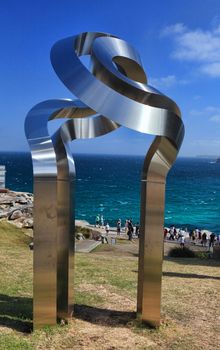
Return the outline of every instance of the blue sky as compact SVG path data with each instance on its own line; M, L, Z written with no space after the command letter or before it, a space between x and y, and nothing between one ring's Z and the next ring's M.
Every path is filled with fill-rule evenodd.
M157 1L139 0L135 1L113 0L108 2L103 0L84 1L56 0L20 1L2 1L0 7L0 28L1 32L0 41L1 48L0 83L0 104L1 108L0 139L0 151L7 150L24 151L28 149L23 129L25 116L31 107L40 101L52 98L73 98L71 94L61 83L54 72L50 63L49 55L51 46L59 39L85 31L100 31L112 33L132 44L139 52L148 77L149 83L176 101L181 110L186 129L186 134L180 155L185 156L193 156L199 154L207 154L220 155L220 0L171 0ZM153 138L125 129L99 139L76 142L72 147L76 152L144 154ZM55 129L51 122L50 130Z

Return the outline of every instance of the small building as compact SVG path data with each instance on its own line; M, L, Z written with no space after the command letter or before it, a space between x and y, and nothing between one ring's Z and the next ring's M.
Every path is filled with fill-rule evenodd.
M0 165L0 189L3 188L5 188L5 174L6 172L5 165Z

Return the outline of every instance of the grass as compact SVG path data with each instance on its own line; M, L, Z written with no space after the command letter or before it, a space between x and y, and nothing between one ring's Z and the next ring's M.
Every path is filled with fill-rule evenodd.
M98 247L92 254L76 254L75 293L75 316L68 326L47 327L40 331L32 332L32 259L33 253L28 246L30 238L23 234L22 230L2 221L0 227L0 350L29 349L43 350L48 349L111 350L122 349L153 350L161 349L178 350L217 349L219 344L220 324L220 289L219 262L210 259L188 258L165 258L163 268L162 321L160 328L156 330L148 328L137 319L135 314L136 306L137 271L137 243L124 242L113 246L104 244Z

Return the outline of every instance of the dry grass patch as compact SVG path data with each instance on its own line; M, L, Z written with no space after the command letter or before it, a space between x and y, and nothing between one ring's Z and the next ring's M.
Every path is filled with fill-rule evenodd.
M0 350L25 349L32 349L43 350L47 349L106 350L126 349L149 350L165 349L174 350L193 350L200 349L216 350L219 344L220 324L220 315L219 311L220 297L219 263L211 260L187 259L165 259L164 264L162 303L162 323L160 328L156 330L144 327L136 317L137 259L137 243L124 242L111 248L104 245L91 254L76 254L75 295L75 316L68 326L48 327L40 331L31 332L32 320L32 252L28 247L29 240L20 229L0 223L0 346Z

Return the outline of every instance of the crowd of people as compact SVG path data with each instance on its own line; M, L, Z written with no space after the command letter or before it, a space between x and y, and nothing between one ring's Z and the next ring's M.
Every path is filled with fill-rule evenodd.
M122 227L122 222L120 218L116 221L116 228L117 236L120 236L121 233L123 233L127 234L128 238L128 240L132 240L133 235L135 235L138 239L139 237L140 231L140 227L139 223L133 224L132 219L126 219L125 224L124 222L124 227ZM105 222L103 215L99 215L99 213L96 217L96 221L95 227L98 227L105 228L106 234L108 236L110 229L109 223L107 221Z
M190 242L196 244L200 244L205 247L213 247L215 243L220 243L220 234L218 237L212 232L204 230L201 230L197 228L193 230L188 231L188 229L178 228L171 226L170 228L164 227L164 240L168 240L175 241L179 242L181 247L184 247L185 243L189 243ZM131 241L133 237L139 238L140 234L140 223L133 224L132 219L126 219L123 227L122 222L120 218L116 221L116 228L117 236L119 236L123 233L127 234L129 240ZM97 214L95 222L95 226L104 229L107 237L110 231L110 226L108 222L104 219L103 215Z
M201 230L197 228L193 230L189 231L188 230L187 228L183 229L184 228L177 228L173 226L169 228L164 228L164 239L176 241L179 241L181 246L184 246L186 238L190 242L194 243L195 244L201 243L202 246L207 247L205 246L213 247L214 244L218 242L220 243L220 234L218 237L212 232L208 232L204 230L201 231Z

